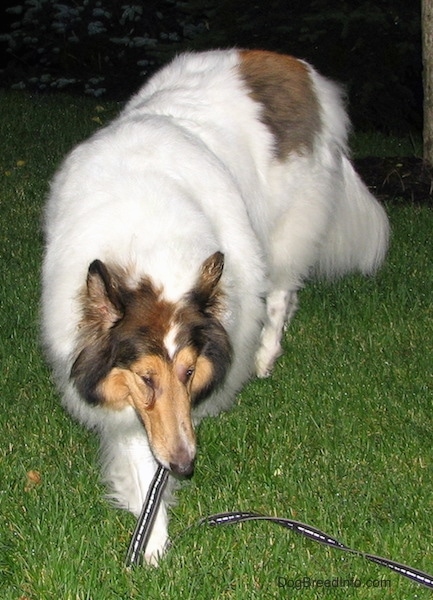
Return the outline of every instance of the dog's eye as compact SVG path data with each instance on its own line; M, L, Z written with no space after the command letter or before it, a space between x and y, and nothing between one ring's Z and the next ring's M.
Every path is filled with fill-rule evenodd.
M178 376L181 382L185 385L190 381L195 371L194 367L189 367L191 368L183 368L178 371Z
M194 367L191 367L185 371L185 376L186 380L189 380L192 376L193 375L195 370Z
M149 375L140 375L140 376L142 380L149 388L154 389L154 382L151 376Z

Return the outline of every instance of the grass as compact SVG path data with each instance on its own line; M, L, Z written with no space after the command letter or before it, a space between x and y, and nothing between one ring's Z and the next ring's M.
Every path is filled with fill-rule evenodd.
M2 376L0 432L0 592L3 600L210 599L290 598L299 590L306 599L430 598L430 591L363 559L326 548L270 524L254 523L215 529L195 525L200 517L224 510L252 510L294 518L320 528L350 546L432 572L433 538L433 459L432 455L433 329L432 297L433 215L431 209L400 205L388 207L394 235L387 263L376 279L348 278L333 285L317 283L301 292L301 307L285 338L285 353L270 379L252 381L242 392L232 412L204 422L199 431L200 450L194 479L180 491L178 504L173 508L170 529L173 546L158 570L142 568L130 572L122 565L134 523L132 515L111 508L104 500L97 469L97 441L68 417L61 409L38 345L38 300L42 241L40 234L41 210L49 179L66 149L108 120L118 109L114 106L98 107L95 101L61 97L35 97L6 93L0 95L2 153L0 157L0 255L2 271L0 359ZM375 138L376 150L371 149L372 138L354 140L357 152L413 153L412 141ZM323 579L336 587L317 587Z
M378 132L367 132L355 133L351 136L350 143L351 150L354 156L361 158L366 156L387 157L404 157L411 156L422 157L423 148L422 147L422 136L419 134L408 134L406 137L386 136Z

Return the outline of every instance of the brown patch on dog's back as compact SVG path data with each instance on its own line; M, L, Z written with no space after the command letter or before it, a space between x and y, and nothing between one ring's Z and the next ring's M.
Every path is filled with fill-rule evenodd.
M318 100L313 88L311 78L305 63L293 57L266 51L241 51L240 73L249 89L251 97L263 106L262 121L270 129L275 139L275 153L281 161L294 152L301 153L312 149L315 137L321 128L321 120Z

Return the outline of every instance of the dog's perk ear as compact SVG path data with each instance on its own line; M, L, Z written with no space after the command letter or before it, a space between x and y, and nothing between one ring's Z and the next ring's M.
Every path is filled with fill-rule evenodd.
M197 281L190 294L190 298L195 305L204 313L216 317L222 306L221 302L223 295L222 291L218 285L223 271L224 263L224 254L218 251L208 257L202 264Z
M123 316L124 308L121 300L117 282L103 262L99 260L94 260L89 267L87 277L87 309L103 328L107 329L110 327Z
M221 277L224 266L224 254L218 251L217 251L205 260L202 264L199 277L198 286L203 294L210 298L213 294Z
M87 275L86 287L83 291L83 317L79 331L79 338L77 346L77 356L71 368L71 376L79 392L86 401L93 405L98 404L104 400L98 385L107 375L113 366L113 350L109 335L109 329L124 315L124 307L121 300L121 293L118 280L102 261L96 260L90 264Z

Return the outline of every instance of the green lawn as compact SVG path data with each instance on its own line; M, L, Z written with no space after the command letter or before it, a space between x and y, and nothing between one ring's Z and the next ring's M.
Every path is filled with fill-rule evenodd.
M38 345L38 300L42 242L40 232L41 210L49 179L65 150L116 114L116 107L88 100L3 93L0 97L0 211L1 217L0 250L2 279L0 301L0 354L2 375L0 433L0 591L2 600L221 599L281 598L334 599L430 598L432 592L368 561L320 545L268 523L251 523L225 528L197 527L195 522L208 514L229 510L251 510L298 519L327 532L353 548L394 559L433 573L433 310L433 213L431 208L396 205L388 207L393 230L392 244L386 265L373 281L354 276L332 285L313 284L301 293L301 308L286 335L284 355L270 379L253 381L242 391L232 412L203 423L199 431L199 455L194 479L180 491L178 504L173 508L170 531L174 544L159 569L125 570L123 563L135 518L106 504L98 477L96 439L73 422L61 409ZM413 141L360 136L353 141L357 153L413 154ZM318 587L320 579L338 583L338 587ZM28 478L32 470L40 475L40 482Z

